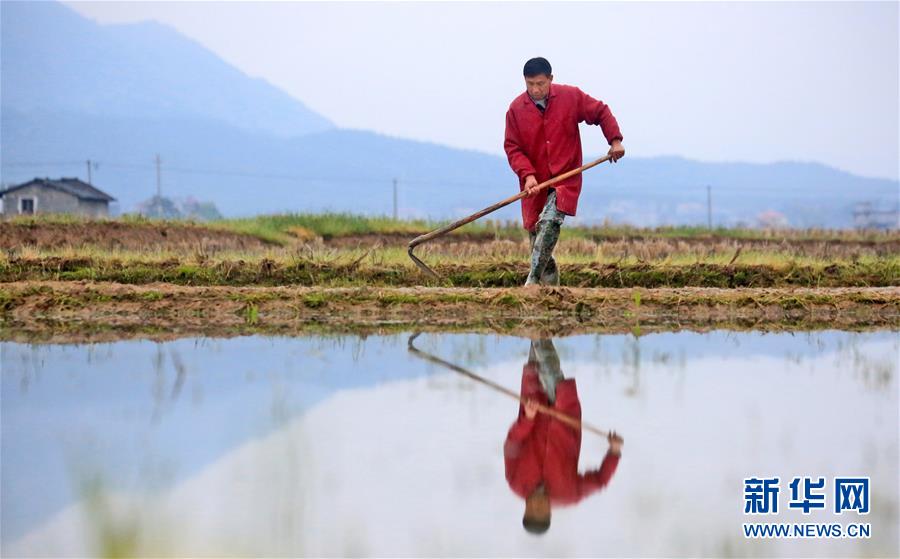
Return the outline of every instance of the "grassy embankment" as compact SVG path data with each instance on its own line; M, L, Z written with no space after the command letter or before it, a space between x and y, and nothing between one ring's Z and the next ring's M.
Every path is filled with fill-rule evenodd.
M442 224L422 221L403 221L338 214L265 216L200 224L128 218L92 222L66 216L45 216L15 220L1 225L12 228L82 228L115 224L119 236L123 227L144 231L196 228L200 234L220 232L236 233L264 241L255 249L237 249L227 243L196 242L179 244L148 238L147 242L122 248L79 243L77 234L62 246L15 245L0 254L0 281L55 280L90 280L134 284L162 282L184 285L294 285L330 287L351 286L406 286L430 284L407 257L405 245L408 240ZM624 226L565 227L556 254L562 270L562 284L581 287L873 287L900 284L900 233L820 230L765 231L749 229L708 229L696 227L635 228ZM445 278L443 285L463 287L514 287L522 283L527 272L528 237L517 224L482 221L453 232L448 242L437 241L420 247L415 252Z
M416 251L445 277L444 289L419 289L411 286L430 284L405 255L408 240L441 224L339 215L295 215L224 221L206 225L130 218L90 221L57 215L0 222L0 339L79 341L88 330L96 341L146 335L161 339L191 333L228 335L253 332L270 334L424 328L500 331L523 334L550 328L555 335L599 330L620 332L698 328L764 329L871 328L897 327L900 317L900 232L715 230L692 228L566 227L556 253L566 288L536 291L503 288L520 286L527 272L528 239L517 224L478 223Z

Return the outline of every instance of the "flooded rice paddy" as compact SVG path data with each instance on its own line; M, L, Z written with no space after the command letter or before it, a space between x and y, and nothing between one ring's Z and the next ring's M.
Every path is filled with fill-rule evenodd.
M380 336L185 338L167 342L135 341L61 345L2 342L2 556L164 555L341 556L898 556L898 332L867 332L828 331L771 333L718 331L622 335L585 335L541 340L482 334L423 334L414 340L419 353L409 351L409 334ZM421 356L428 354L516 393L538 368L530 348L536 343L559 359L557 399L576 397L584 422L620 433L625 441L617 464L607 460L608 440L584 430L581 435L574 494L551 501L551 527L541 536L523 529L525 502L511 486L509 432L520 413L519 403L501 391ZM825 509L805 514L788 506L792 477L869 476L871 512L834 514L830 494ZM744 522L869 523L870 538L747 539L741 529ZM762 518L745 515L745 478L778 476L781 480L780 513ZM549 481L546 491L561 491L562 482Z

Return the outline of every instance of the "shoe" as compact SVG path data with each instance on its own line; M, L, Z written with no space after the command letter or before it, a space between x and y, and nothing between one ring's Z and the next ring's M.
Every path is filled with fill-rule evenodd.
M551 260L541 277L540 283L543 285L556 286L560 286L560 277L558 267L556 264L555 260Z

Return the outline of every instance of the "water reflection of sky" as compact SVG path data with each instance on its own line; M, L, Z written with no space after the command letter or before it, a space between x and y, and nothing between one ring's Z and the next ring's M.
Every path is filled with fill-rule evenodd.
M506 487L501 446L518 404L459 376L408 355L405 337L183 339L167 343L137 342L64 346L2 343L2 496L3 554L96 552L98 534L136 526L135 550L145 554L361 555L898 555L898 334L830 332L770 334L725 332L573 337L554 340L566 375L576 378L585 421L619 430L626 438L622 462L608 488L575 507L554 511L553 528L540 539L522 532L522 503ZM742 478L755 475L830 476L846 474L871 475L873 491L872 540L747 542L742 537ZM529 340L486 335L422 335L416 345L512 389L518 389ZM606 441L585 434L580 467L596 467L606 451ZM84 497L85 479L99 482L111 513L104 513ZM834 522L834 515L813 513L807 519L784 513L784 521Z

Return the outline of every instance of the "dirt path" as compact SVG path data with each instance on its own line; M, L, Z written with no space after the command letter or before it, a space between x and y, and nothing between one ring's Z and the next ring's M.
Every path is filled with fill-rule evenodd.
M133 337L164 339L193 335L223 336L253 333L281 334L426 330L480 330L524 334L539 332L556 335L580 332L643 332L662 330L727 328L768 330L838 328L843 329L900 328L900 287L871 288L775 289L662 288L658 289L548 288L532 291L519 288L415 288L195 287L166 284L128 285L100 282L25 282L0 284L0 339L23 341L111 340Z

